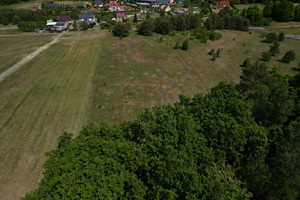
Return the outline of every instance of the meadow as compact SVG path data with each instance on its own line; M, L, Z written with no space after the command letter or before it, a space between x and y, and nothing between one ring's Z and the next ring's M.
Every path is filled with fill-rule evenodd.
M26 55L27 55L32 52L39 47L51 41L53 37L52 35L19 35L19 33L15 30L3 30L1 31L0 32L0 47L1 45L0 52L1 57L0 68L0 74L4 71L12 66L19 61ZM6 36L6 35L10 35L11 36Z
M162 36L155 34L149 37L139 36L133 33L128 37L121 39L113 36L108 32L97 29L61 37L60 41L52 46L0 83L0 178L0 196L4 199L16 199L35 188L42 175L42 165L46 159L44 153L56 147L58 137L65 131L77 135L83 126L89 123L98 124L104 122L112 124L136 118L139 112L154 105L165 105L177 101L180 94L191 95L201 92L205 93L219 82L224 81L238 83L241 72L240 64L248 57L253 61L260 57L262 52L267 50L271 44L263 43L261 34L232 31L220 31L222 38L217 41L208 41L205 45L194 39L189 42L190 46L188 51L173 48L177 40L181 42L187 38L181 34L174 36ZM281 66L281 72L288 74L296 74L293 69L300 60L300 55L290 64L284 64L278 61L286 51L292 49L300 53L300 42L286 40L281 43L281 54L269 61L268 66ZM216 49L222 49L220 58L213 62L208 52L212 49ZM0 44L0 56L7 51ZM18 45L18 40L13 44L7 44L5 48ZM14 61L13 54L6 57Z

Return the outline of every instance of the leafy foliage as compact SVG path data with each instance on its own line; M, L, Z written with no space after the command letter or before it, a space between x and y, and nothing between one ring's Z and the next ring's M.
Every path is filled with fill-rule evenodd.
M126 23L118 22L114 25L114 27L112 31L114 36L124 37L128 36L129 32L129 27L131 26Z
M289 63L291 61L295 60L296 56L294 51L292 50L287 52L286 52L283 58L282 59L283 62Z

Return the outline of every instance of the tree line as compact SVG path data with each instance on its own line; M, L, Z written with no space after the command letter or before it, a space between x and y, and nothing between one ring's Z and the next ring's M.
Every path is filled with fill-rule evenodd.
M212 13L210 15L206 21L205 20L204 27L207 28L209 30L214 30L219 29L217 30L227 29L231 30L248 31L249 27L249 20L246 18L236 13L236 10L229 10L231 9L227 7L220 10L220 12L218 14Z
M65 133L59 138L57 149L46 154L48 159L44 165L44 176L36 190L26 195L25 199L205 199L247 199L298 200L300 195L300 73L294 76L280 74L278 68L268 69L265 63L253 62L247 59L241 64L242 74L238 85L221 82L207 94L197 94L192 98L181 95L178 102L172 105L162 106L155 106L151 109L147 109L138 116L137 120L129 121L114 125L102 124L99 128L93 125L85 126L78 136L72 139L72 134Z
M299 21L300 21L300 8L299 4L295 9L293 2L287 0L275 1L273 3L273 0L268 0L266 3L266 5L263 10L263 16L272 18L273 20L280 21L284 21L286 22L294 20Z

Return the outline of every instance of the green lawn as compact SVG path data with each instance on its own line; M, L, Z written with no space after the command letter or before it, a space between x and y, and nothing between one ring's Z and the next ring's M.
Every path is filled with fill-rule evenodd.
M248 9L246 8L257 6L259 9L260 10L262 11L265 6L265 5L257 3L253 4L241 4L235 5L236 8L240 10L243 10L244 8Z
M43 52L32 61L23 66L0 84L0 164L0 173L1 177L0 182L0 193L1 199L17 199L36 187L42 172L42 165L45 160L44 153L54 148L58 137L65 131L77 133L88 120L91 99L89 98L93 87L92 83L96 62L100 47L102 47L102 37L95 37L91 34L87 33L86 35L76 35L71 39L64 39Z
M177 101L179 94L191 95L201 92L206 92L222 80L238 83L241 72L240 64L248 57L253 61L260 57L262 52L267 50L271 44L262 43L261 35L256 33L249 34L244 32L232 31L220 31L224 37L218 41L208 41L206 45L194 40L190 41L189 51L175 50L173 48L177 40L181 42L186 38L182 35L174 36L163 36L164 40L160 42L160 35L155 34L149 37L138 36L133 34L121 40L104 31L95 30L79 33L75 33L67 37L62 37L59 42L43 52L31 61L0 83L0 177L0 196L4 199L16 199L22 196L27 192L34 189L42 175L42 165L45 160L44 152L54 149L57 143L57 139L64 131L71 132L76 135L83 125L91 122L97 124L102 122L113 123L136 118L138 113L146 107L150 107L154 105L163 105ZM269 66L282 66L281 71L285 73L294 74L293 68L300 60L300 55L290 64L283 64L278 61L287 50L294 49L296 53L300 52L300 42L290 41L283 41L281 45L281 54L270 61ZM208 53L211 49L216 49L222 48L221 57L212 62ZM16 48L22 42L11 36L11 45L0 46L0 52L12 47Z

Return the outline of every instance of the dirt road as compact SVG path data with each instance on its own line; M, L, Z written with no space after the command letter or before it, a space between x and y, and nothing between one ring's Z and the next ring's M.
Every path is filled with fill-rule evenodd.
M34 58L38 55L43 51L50 47L52 45L58 42L59 38L64 34L60 34L60 35L55 38L55 39L41 47L37 49L37 50L23 58L23 59L8 69L1 74L0 75L0 82L2 81L11 74L17 70L22 66L33 59Z

